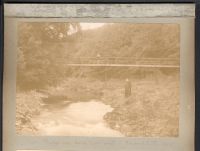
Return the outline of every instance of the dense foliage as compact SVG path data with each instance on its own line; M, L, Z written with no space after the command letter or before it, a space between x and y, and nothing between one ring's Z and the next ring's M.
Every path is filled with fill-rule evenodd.
M64 77L65 71L63 65L64 60L66 60L67 54L69 48L68 47L69 43L73 43L74 40L79 33L80 27L78 23L44 23L40 22L40 23L35 22L33 23L22 23L18 26L19 28L18 55L17 84L18 88L26 89L27 90L41 88L48 85L54 84L60 81L60 77ZM76 31L76 35L70 35L69 32L71 28Z
M21 23L19 26L18 57L17 83L18 88L27 89L36 89L57 84L63 80L67 76L92 77L96 76L99 78L106 72L108 77L113 75L117 78L128 76L122 74L123 72L118 72L125 70L129 75L141 72L136 69L127 69L131 71L129 72L125 69L92 68L84 69L74 68L72 69L66 66L67 62L72 58L83 57L97 57L98 55L103 58L110 57L118 57L147 58L178 58L179 56L179 33L178 26L173 24L165 24L165 27L161 24L125 24L107 24L97 30L86 30L82 31L79 23L39 23L35 22L33 23ZM148 73L152 71L149 69L144 72Z

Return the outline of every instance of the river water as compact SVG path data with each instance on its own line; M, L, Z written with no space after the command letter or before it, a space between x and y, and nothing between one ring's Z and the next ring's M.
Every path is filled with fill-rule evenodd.
M32 121L36 124L35 126L37 127L39 135L49 135L70 136L87 136L118 137L124 137L121 133L110 128L108 126L104 120L103 117L107 112L110 112L114 109L109 106L95 100L91 100L90 102L83 102L73 103L61 108L57 109L47 109L45 110L36 118Z

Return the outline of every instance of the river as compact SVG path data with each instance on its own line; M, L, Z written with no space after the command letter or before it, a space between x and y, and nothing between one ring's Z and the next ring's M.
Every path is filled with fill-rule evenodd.
M55 109L47 109L43 110L41 114L37 117L33 119L33 123L35 123L35 127L38 129L38 133L41 135L46 135L71 136L91 136L112 137L123 137L123 135L119 132L108 127L106 123L103 118L103 116L108 112L110 112L114 109L107 105L106 105L101 102L94 100L92 100L88 102L81 102L73 103L63 107Z

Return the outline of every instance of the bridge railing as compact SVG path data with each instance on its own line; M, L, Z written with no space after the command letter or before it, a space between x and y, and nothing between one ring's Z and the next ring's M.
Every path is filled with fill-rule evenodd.
M139 58L122 57L82 57L78 58L68 58L67 61L68 64L125 64L142 65L146 64L155 65L178 65L180 64L180 60L176 58L143 58L137 59Z

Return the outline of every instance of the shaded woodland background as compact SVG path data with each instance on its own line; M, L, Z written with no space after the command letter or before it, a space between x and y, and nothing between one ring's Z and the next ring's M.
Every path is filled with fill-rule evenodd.
M18 50L18 65L17 74L18 82L17 86L21 89L29 90L30 89L40 89L46 86L58 84L60 82L67 76L74 76L71 74L78 74L79 71L71 73L70 68L66 70L65 62L67 62L68 58L75 57L96 57L99 53L103 57L125 57L148 58L179 58L179 33L178 26L171 25L153 24L154 25L146 24L109 24L96 30L81 31L80 25L77 23L20 23L18 33L19 33ZM71 35L67 35L71 25L79 31ZM86 72L87 76L97 76L100 74L95 75L91 75ZM164 72L164 70L158 69Z
M67 99L74 102L79 101L86 101L90 99L97 98L103 102L112 106L114 111L105 115L105 119L110 127L120 131L127 136L178 136L178 130L179 92L179 69L169 68L150 68L114 67L99 67L95 68L87 67L70 67L66 65L71 58L86 57L95 57L99 56L103 58L110 57L122 57L142 59L143 58L172 58L179 59L179 51L180 47L179 42L179 26L174 24L138 24L120 23L106 24L100 28L89 30L82 30L80 23L58 23L28 22L18 24L18 47L17 84L17 119L16 126L18 133L23 133L23 131L38 131L31 122L32 117L40 114L44 102ZM133 87L133 95L128 98L123 98L123 85L126 78L131 79Z

